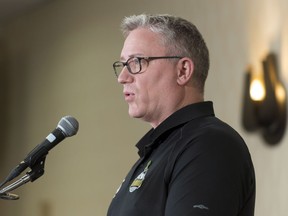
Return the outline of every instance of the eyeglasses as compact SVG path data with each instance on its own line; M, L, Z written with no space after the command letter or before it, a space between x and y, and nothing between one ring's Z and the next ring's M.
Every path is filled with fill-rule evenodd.
M176 59L174 58L180 59L184 57L176 56L160 56L158 57L133 57L129 58L126 62L117 61L113 63L113 66L115 74L118 77L122 71L125 66L127 67L129 73L133 74L137 74L144 70L148 67L149 63L151 60L162 59Z

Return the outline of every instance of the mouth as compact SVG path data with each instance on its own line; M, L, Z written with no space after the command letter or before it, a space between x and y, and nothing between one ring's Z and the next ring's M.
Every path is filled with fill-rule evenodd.
M134 99L135 95L134 93L130 92L124 92L124 95L125 101L130 102Z

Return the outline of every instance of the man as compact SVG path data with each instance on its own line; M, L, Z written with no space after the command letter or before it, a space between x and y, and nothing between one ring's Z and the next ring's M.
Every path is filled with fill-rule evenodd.
M122 24L125 40L121 55L120 61L115 62L113 66L119 83L123 85L124 98L129 107L129 116L139 118L151 124L152 128L136 145L139 150L139 159L129 172L112 201L107 216L196 216L200 215L219 216L254 216L255 192L255 181L254 170L250 155L245 143L235 130L215 117L212 102L204 101L204 86L209 67L209 56L207 47L200 33L194 25L183 19L167 15L143 15L126 17Z

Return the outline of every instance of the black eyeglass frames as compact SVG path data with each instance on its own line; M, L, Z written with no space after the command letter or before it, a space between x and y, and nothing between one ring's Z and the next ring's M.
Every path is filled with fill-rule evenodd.
M162 59L176 59L174 58L180 59L184 57L176 56L159 56L157 57L133 57L129 58L126 62L118 61L114 62L113 64L113 68L116 76L118 77L122 71L125 66L127 67L129 73L134 74L140 73L141 71L146 69L148 67L149 63L151 60Z

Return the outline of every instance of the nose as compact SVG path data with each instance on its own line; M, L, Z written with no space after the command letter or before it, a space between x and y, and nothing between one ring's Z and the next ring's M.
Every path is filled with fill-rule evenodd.
M129 73L127 67L124 67L118 76L117 81L119 82L117 83L123 84L128 83L133 81L133 75Z

